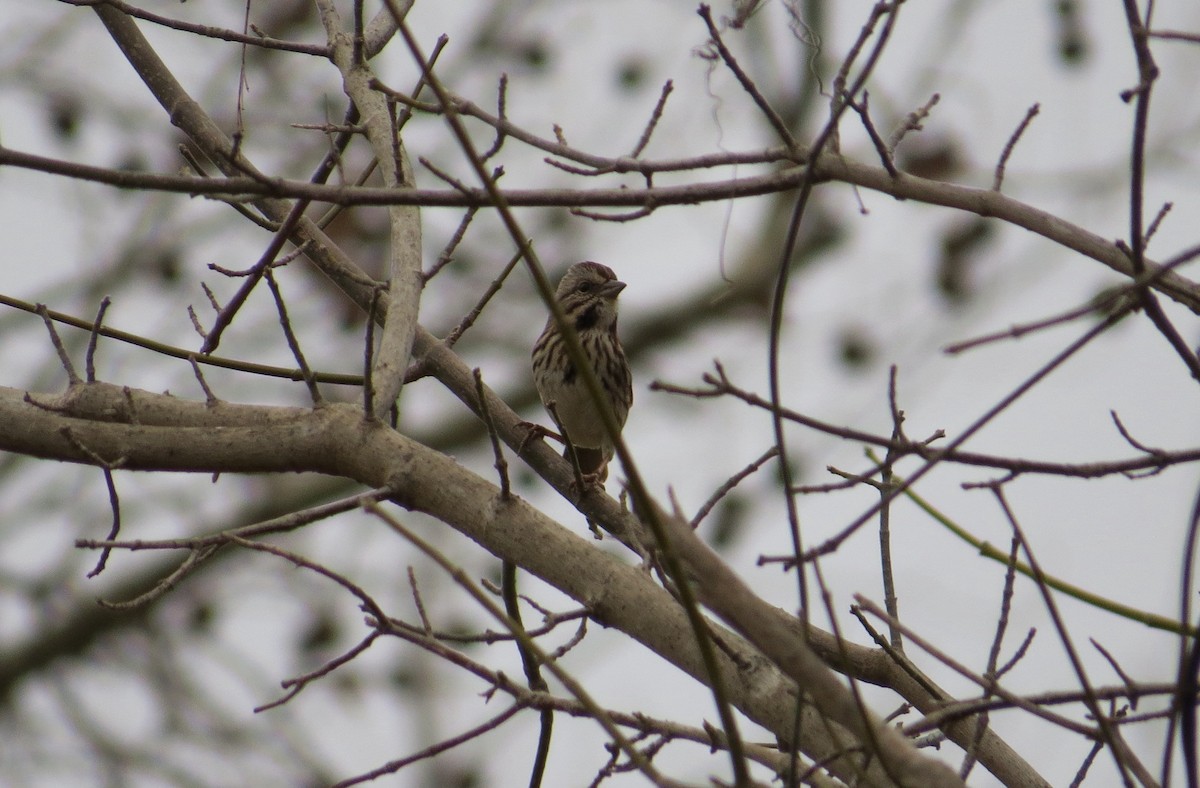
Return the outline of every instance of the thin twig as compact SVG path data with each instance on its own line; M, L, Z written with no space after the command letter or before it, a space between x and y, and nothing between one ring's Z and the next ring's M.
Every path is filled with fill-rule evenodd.
M190 33L200 36L258 47L315 56L324 59L330 55L327 47L321 45L290 41L268 37L263 35L249 35L243 32L207 25L198 24L156 14L118 0L62 0L68 4L78 6L92 6L100 4L111 6L127 15L172 29Z
M1083 783L1087 775L1094 760L1105 747L1103 741L1096 741L1085 757L1068 787L1071 788L1079 788Z
M156 601L172 590L186 577L194 571L206 560L217 552L218 546L211 546L191 551L180 565L168 575L160 579L147 591L131 599L119 601L97 599L98 605L105 609L118 612L134 610L144 607ZM113 544L114 549L121 545Z
M69 384L74 385L81 381L73 365L62 341L55 328L45 305L40 303L36 305L36 312L41 316L50 336L52 344L67 375Z
M761 93L754 82L742 69L723 41L716 25L713 20L710 7L706 4L700 4L698 13L707 26L711 42L716 48L722 60L734 75L743 88L750 96L789 150L797 150L799 145L784 121Z
M790 490L794 493L803 495L828 493L850 489L857 486L865 485L881 491L886 489L885 485L872 477L879 474L882 469L882 463L878 463L864 472L855 473L844 470L832 465L825 466L828 473L841 477L845 481L832 483L805 485L796 485Z
M207 331L203 326L193 306L189 304L186 309L189 319L193 329L203 340L207 335Z
M96 382L95 355L100 329L103 323L104 316L111 303L111 299L106 295L101 301L89 337L85 358L85 372L87 382Z
M941 351L949 355L954 355L989 344L1007 339L1019 339L1031 333L1071 322L1082 317L1094 314L1099 310L1104 310L1109 304L1119 304L1120 290L1106 294L1100 299L1096 299L1069 311L1028 323L1012 325L1006 330L998 331L944 346Z
M465 633L459 630L436 630L423 616L421 625L417 626L393 617L388 619L387 624L392 627L421 633L439 641L467 644L484 644L488 645L515 640L513 634L487 629L477 634ZM585 608L558 614L543 614L545 621L541 626L525 630L530 637L539 637L551 632L564 622L588 618L588 612ZM503 589L498 589L484 578L481 582L489 591L500 595ZM418 593L414 597L414 603L419 605L418 613L423 614L424 606ZM527 596L521 594L521 599L536 610L539 606ZM416 581L412 578L410 585Z
M407 577L412 594L413 600L425 634L429 635L433 635L434 630L427 613L421 596L418 584L413 567L411 565L407 567Z
M223 202L245 219L265 230L274 233L279 229L279 223L266 218L249 209L242 203L242 199L232 189L229 193L214 195L214 199ZM223 178L211 178L206 168L194 150L186 144L180 144L177 149L193 173L213 182L224 180Z
M209 331L201 348L201 353L206 354L215 350L219 344L223 332L230 324L264 274L270 267L300 221L311 201L302 198L294 203L281 227L277 230L265 250L235 294L217 315L213 326Z
M578 626L575 633L569 638L564 643L547 654L547 661L552 662L559 660L582 642L587 632L587 624L589 617L585 615L580 617Z
M307 686L314 681L331 673L336 669L348 663L367 650L382 633L378 631L373 631L357 644L346 652L327 662L318 669L282 682L282 688L289 690L284 696L272 702L258 706L253 709L254 713L259 713L282 706L298 695Z
M239 48L238 75L238 83L235 112L235 129L231 136L233 143L230 156L235 160L241 157L241 146L245 136L244 113L244 97L248 87L247 72L247 62L248 44L243 42ZM250 0L245 0L242 27L244 35L249 30L251 5Z
M521 615L517 588L518 566L512 562L505 559L502 563L502 597L507 614L516 628L512 630L529 688L533 692L544 692L548 690L548 685L541 673L538 655L526 645L533 640L525 628ZM540 788L548 758L553 726L553 709L543 708L540 717L540 733L529 782L530 788ZM479 395L482 400L483 392L482 382L477 368L475 372Z
M361 124L342 124L327 122L322 123L290 123L289 127L301 130L311 130L325 132L326 136L336 133L361 134L366 127Z
M363 392L364 417L369 421L375 419L374 400L374 390L371 373L374 362L374 334L377 321L377 312L383 288L378 287L373 290L370 304L367 314L364 347L364 369L362 378Z
M188 359L192 367L194 374L206 397L206 404L210 406L217 404L220 400L215 395L209 386L196 359L196 357L193 353Z
M860 29L858 36L847 52L831 83L830 116L817 141L812 148L813 159L827 146L836 152L840 148L839 133L839 120L846 107L844 98L856 95L865 85L890 37L902 0L895 2L882 0L873 6L867 20ZM846 84L851 70L874 33L876 24L885 16L887 20L852 88L847 91Z
M495 138L491 147L480 155L481 160L486 162L499 153L507 136L502 128L507 120L506 109L508 78L507 74L501 74L497 89L497 117L500 122L495 128L496 132Z
M268 267L263 273L264 278L267 283L276 305L281 325L287 342L300 369L314 405L321 405L323 400L311 369L308 365L300 346L290 321L285 303L273 273Z
M666 102L673 89L673 80L667 80L664 84L659 98L648 122L640 138L629 155L634 159L638 158L648 144L655 129L660 121L664 111Z
M652 214L656 208L652 205L648 205L628 212L613 214L602 213L581 208L570 208L569 210L572 215L597 221L620 223L630 222L644 218ZM647 203L651 203L654 201L648 198Z
M209 287L207 283L202 281L200 284L202 290L206 296L211 307L216 312L220 312L222 308L213 290ZM244 274L236 274L229 272L214 264L210 264L209 269L216 270L230 276L237 275L237 276L248 275L248 271Z
M474 306L447 335L443 342L448 347L453 347L466 331L472 326L488 303L501 288L510 273L523 257L528 246L517 251L504 267L501 272L489 285L487 289Z
M1137 705L1137 696L1132 691L1136 687L1136 682L1122 669L1120 665L1110 652L1106 649L1094 638L1088 638L1091 643L1109 663L1115 672L1130 691L1130 707L1135 710Z
M475 206L471 206L465 212L458 226L435 263L431 266L429 270L423 273L423 279L426 284L453 260L453 255L463 239L468 228L479 209Z
M1002 677L1012 670L1026 655L1036 636L1037 632L1036 628L1030 627L1021 643L1006 663L998 668L996 672L997 677Z
M1150 447L1137 440L1128 430L1123 423L1115 410L1110 410L1110 416L1121 436L1134 448L1139 451L1143 452L1159 461L1162 464L1152 472L1157 473L1166 467L1166 460L1168 453L1162 449L1154 447Z
M742 481L755 472L770 459L778 455L777 447L772 446L758 458L724 482L699 509L689 524L694 531L704 519L719 502Z
M349 592L359 600L364 610L377 620L386 620L386 615L376 600L361 587L344 576L322 564L310 560L276 545L251 540L232 533L228 538L229 543L248 549L277 556L303 569L307 569L331 580ZM365 506L376 506L376 501L368 501Z
M429 55L431 67L436 64L441 54L448 43L448 36L443 34L438 37ZM405 104L405 108L398 118L397 130L401 132L414 113L411 106ZM410 95L415 98L419 97L423 89L428 86L424 73L419 76Z
M893 152L906 135L911 131L918 131L923 130L923 122L929 115L932 109L940 100L940 94L934 93L925 104L909 113L904 120L893 132L888 141L888 151Z
M1200 33L1180 31L1160 30L1152 30L1146 32L1147 37L1158 38L1164 40L1175 40L1196 43L1200 43Z
M850 612L859 622L865 632L887 657L914 680L928 693L930 697L944 701L946 697L944 693L923 674L906 654L893 648L891 642L872 626L863 613L861 608L852 605Z
M116 539L119 534L121 526L121 511L119 498L111 466L105 464L102 468L109 498L112 517L110 529L106 538L110 540ZM104 569L111 551L104 548L95 567L86 575L90 578L99 575Z
M155 341L145 337L102 325L96 333L101 336L143 348L159 354L183 360L195 357L197 363L260 375L298 381L304 378L299 370L252 363L224 357L200 354L194 351ZM54 322L89 331L95 328L94 322L7 296L0 293L0 304L49 318ZM315 377L319 382L332 384L357 386L362 384L361 376L321 372L315 372Z
M1027 111L1023 119L1008 140L1003 150L994 172L993 191L999 192L1004 178L1007 163L1017 143L1031 122L1040 113L1040 107L1039 103L1034 103Z
M1169 718L1163 756L1164 772L1173 761L1175 734L1177 729L1183 756L1185 773L1190 786L1200 784L1200 767L1198 763L1196 699L1200 677L1200 646L1181 637L1178 647L1176 681L1172 713ZM1183 562L1179 587L1179 623L1181 631L1186 631L1192 621L1196 545L1200 536L1200 492L1195 496L1182 545Z
M1174 206L1173 202L1168 201L1163 203L1159 210L1146 231L1145 243L1147 246L1154 235L1155 235L1161 223Z
M331 788L346 788L368 782L372 782L385 775L395 773L409 765L433 757L479 737L486 733L496 729L524 708L520 703L514 703L513 705L486 721L457 735L443 740L404 758L391 761L369 772L335 783Z
M107 541L103 540L77 539L74 544L77 548L98 549L108 547L133 551L150 550L183 550L194 551L211 547L218 548L227 546L236 537L244 540L289 532L335 515L361 508L365 502L377 502L392 495L390 488L381 487L331 502L288 513L282 516L202 536L177 539Z
M112 515L111 525L106 540L110 542L116 539L119 534L121 526L121 511L120 502L112 471L123 466L125 459L121 458L111 462L98 455L83 443L70 428L64 428L60 431L65 439L103 471ZM105 569L112 548L107 546L102 549L96 565L86 576L90 578L98 575Z
M894 465L897 459L895 452L890 447L880 467L880 484L879 488L882 504L879 511L879 538L882 582L885 608L893 619L899 620L898 601L895 587L891 548L891 500L889 496L894 486ZM904 414L898 404L897 386L898 368L894 363L889 369L888 398L892 426L892 444L907 440L903 430ZM890 646L897 652L904 653L902 633L896 628L889 627Z
M494 457L494 466L498 473L500 484L500 497L502 502L508 502L511 497L511 491L508 473L508 465L506 461L499 436L488 406L480 369L477 367L473 369L473 375L476 385L476 391L483 420L487 428L491 441Z
M390 129L392 168L392 178L395 184L401 184L405 182L403 171L403 158L401 130L397 115L397 103L392 97L385 97L385 104L387 108Z
M1000 677L998 665L1000 652L1008 625L1015 582L1017 560L1021 543L1014 537L1011 541L1008 564L1006 568L1000 610L983 677L991 682L996 682ZM967 748L963 763L959 770L959 775L965 783L977 760L977 751L987 729L989 721L988 711L979 714L975 722L975 731ZM984 688L984 699L992 695L990 688Z
M870 118L868 101L870 96L864 89L861 102L855 102L851 96L846 96L844 100L846 105L858 114L869 137L879 156L884 167L892 178L898 177L899 173L888 148Z
M770 155L763 152L707 154L691 159L662 162L632 160L627 155L615 158L602 156L572 147L565 142L560 133L553 140L535 135L508 120L496 116L460 96L446 92L446 104L418 101L375 80L370 85L413 109L440 115L453 114L472 117L519 141L558 157L585 165L590 168L579 173L587 175L606 173L673 171L739 164L752 164L784 161L793 162L802 157L803 152L780 147L770 149ZM554 164L552 159L547 158L545 163Z
M439 168L424 156L418 156L418 162L438 178L446 183L464 195L470 194L472 190L460 180Z

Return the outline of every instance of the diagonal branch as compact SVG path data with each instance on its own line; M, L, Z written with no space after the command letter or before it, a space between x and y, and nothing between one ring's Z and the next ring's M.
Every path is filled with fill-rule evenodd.
M388 209L390 232L389 255L389 308L384 325L380 345L371 374L375 397L375 418L384 418L399 397L411 355L423 283L421 259L421 220L419 207L394 205ZM318 7L327 34L332 60L342 74L344 90L359 111L362 124L375 156L386 188L398 189L415 187L415 180L410 160L402 140L394 132L388 105L384 96L370 87L374 77L367 63L355 57L355 49L350 37L342 28L340 16L331 0L319 0Z

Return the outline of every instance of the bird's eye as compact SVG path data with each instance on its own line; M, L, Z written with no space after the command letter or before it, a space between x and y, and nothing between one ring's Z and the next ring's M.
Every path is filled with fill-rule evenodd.
M594 287L594 283L590 281L582 281L578 286L578 291L582 293L587 293L591 291Z

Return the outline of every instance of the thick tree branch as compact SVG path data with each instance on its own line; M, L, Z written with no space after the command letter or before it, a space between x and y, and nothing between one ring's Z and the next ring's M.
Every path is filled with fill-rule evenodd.
M205 472L261 472L308 471L345 476L371 487L390 487L393 502L444 521L502 559L512 561L586 605L594 619L625 632L701 682L706 676L687 619L673 598L639 569L628 565L514 497L505 502L497 488L446 457L374 421L364 420L359 407L338 404L315 409L236 405L210 407L206 404L100 383L75 385L63 395L29 395L14 389L0 387L0 450L71 462L93 463L92 456L121 459L126 470ZM721 652L721 669L736 707L767 728L785 737L792 724L791 681L730 632L721 636L737 657ZM807 707L804 728L805 752L845 778L859 773L859 756L844 751L856 739ZM876 785L890 784L878 767L866 770Z
M706 678L686 618L672 597L640 570L626 565L514 497L505 502L498 488L441 454L375 422L363 421L361 408L336 404L315 409L202 403L102 383L80 384L59 395L28 395L12 388L0 388L0 449L62 461L93 463L79 445L108 460L120 458L124 469L205 472L264 472L309 471L344 476L371 487L391 486L394 502L441 519L501 558L516 563L586 605L594 618L626 633L700 681ZM797 619L755 598L740 598L715 608L725 616L732 609L766 623L779 649L799 648L804 641L835 670L893 689L928 713L953 699L930 682L920 682L888 660L883 652L843 642L813 627L803 634ZM736 656L722 653L722 670L735 706L779 736L788 736L792 726L791 681L738 637L726 631L719 636ZM1034 770L989 731L979 746L980 763L1009 784L1044 785ZM857 739L806 704L802 725L806 755L821 762ZM580 509L622 531L639 528L632 516L610 497L592 493L580 502ZM561 488L570 489L571 470L557 453L540 441L526 452ZM487 392L501 436L520 435L519 419L497 398ZM445 353L435 349L428 358L451 381L459 371L474 386L470 371L449 366ZM975 732L968 719L947 724L948 736L965 743ZM856 773L852 758L831 770L846 777ZM717 578L705 598L723 596L725 578ZM702 579L714 570L704 564Z
M421 216L418 205L391 205L388 210L390 232L389 255L389 308L371 373L375 399L375 416L382 419L394 405L400 393L410 358L424 280L422 276ZM366 61L355 60L355 51L349 35L342 29L341 20L333 3L328 0L320 0L318 5L328 38L332 60L342 75L344 91L358 110L365 133L375 155L386 189L414 188L415 180L407 150L393 126L390 108L382 95L370 87L374 77Z

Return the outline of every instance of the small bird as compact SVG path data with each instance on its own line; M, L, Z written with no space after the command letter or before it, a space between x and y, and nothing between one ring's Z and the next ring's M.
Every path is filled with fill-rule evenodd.
M626 286L608 266L589 261L574 264L567 271L557 287L555 299L578 337L584 354L594 371L619 426L623 427L632 403L631 371L617 333L617 298ZM570 460L572 445L582 473L601 482L607 478L607 466L614 453L614 446L585 384L570 357L559 326L551 315L532 350L532 363L535 385L542 402L570 442L563 455Z

